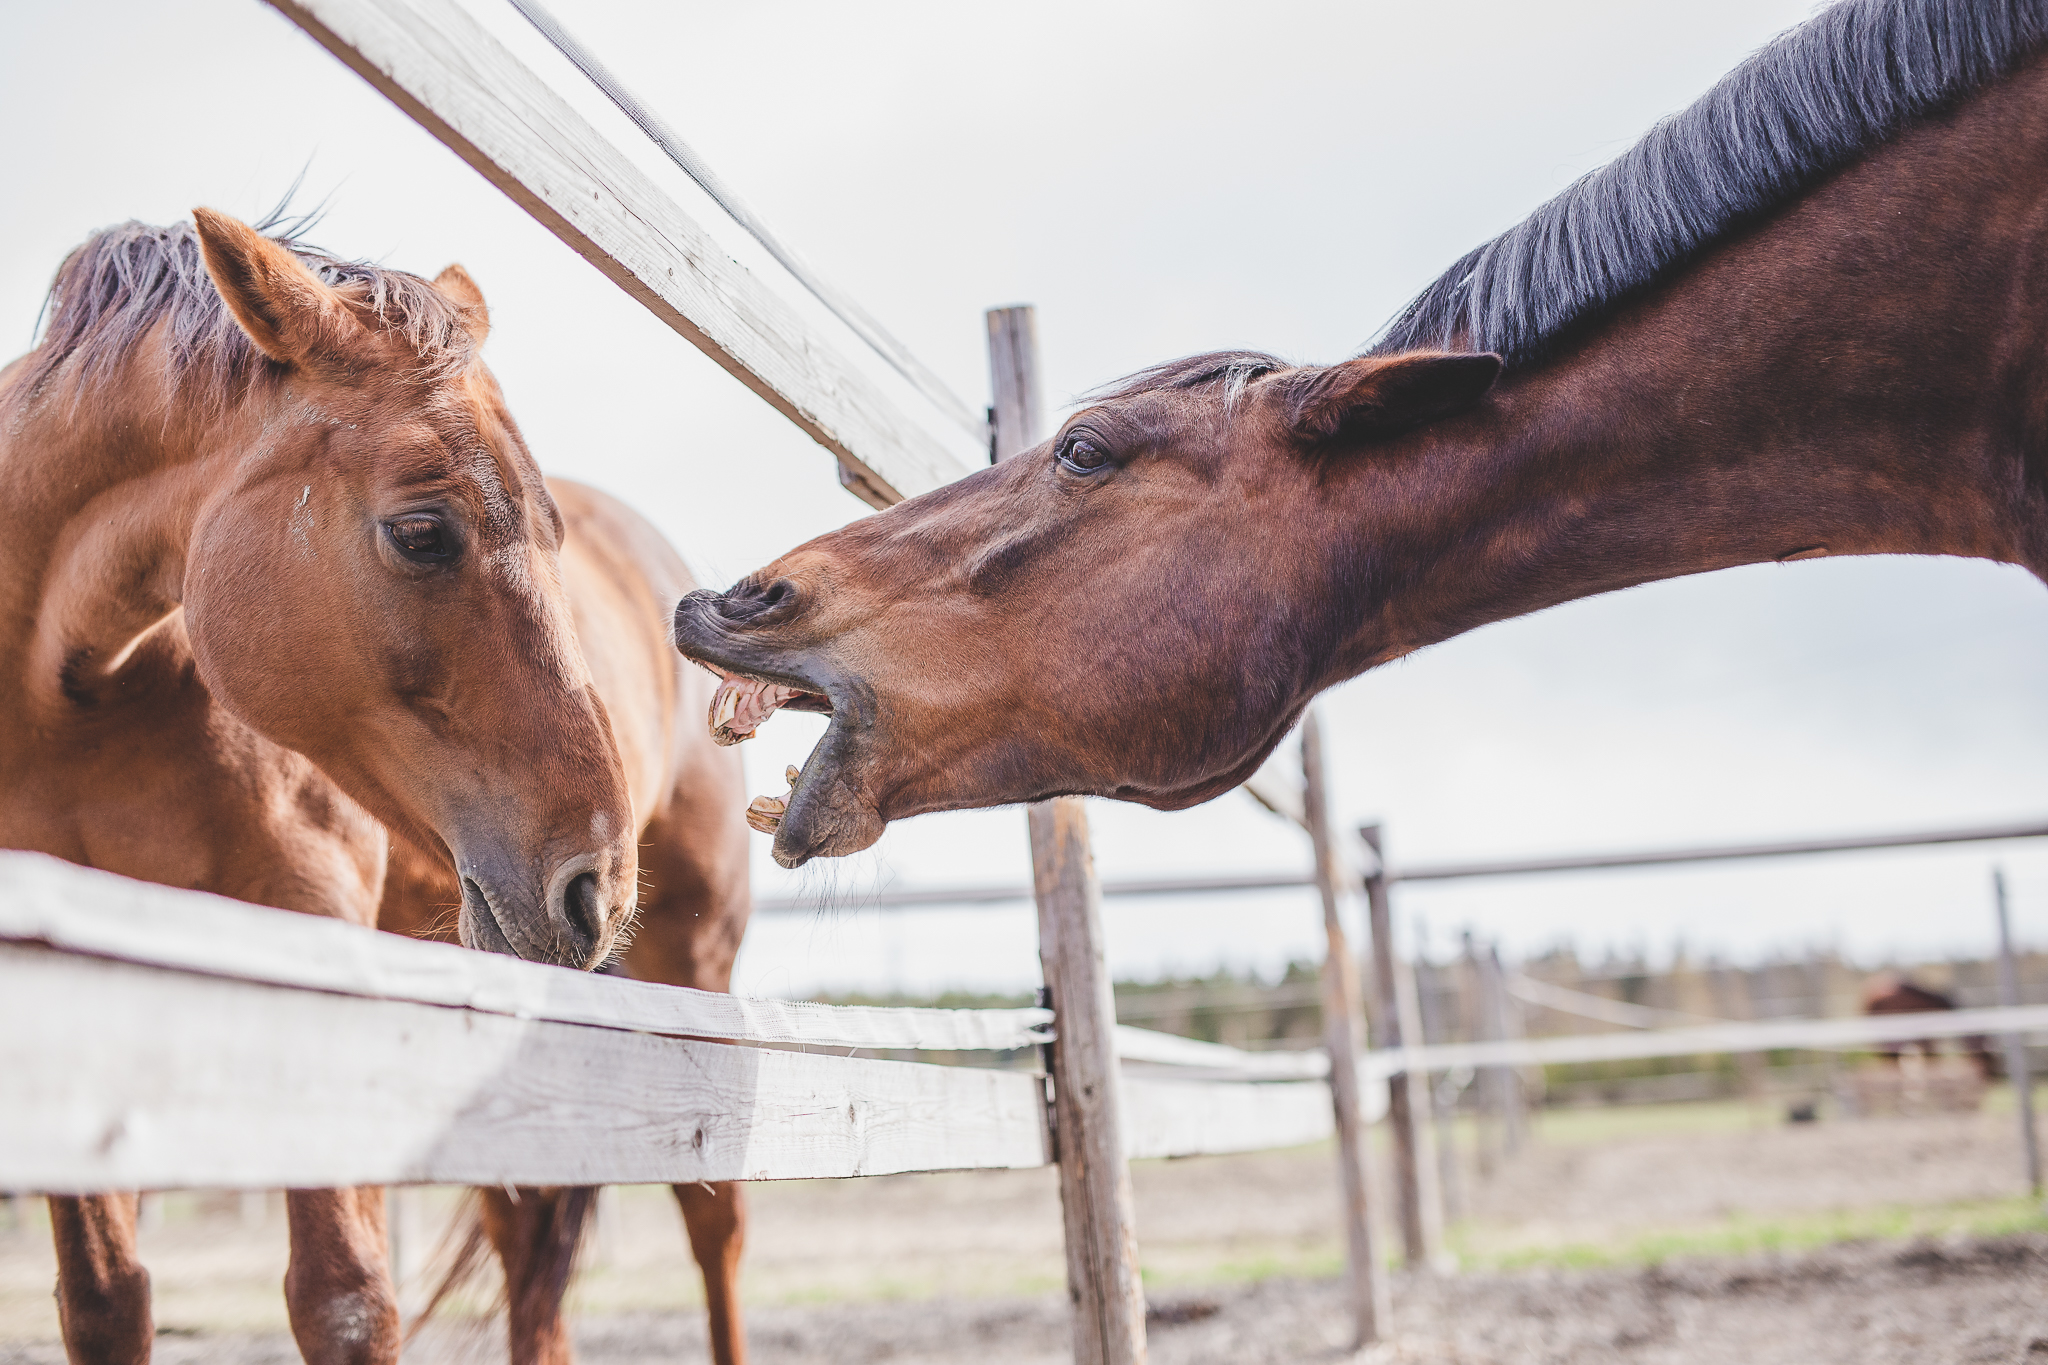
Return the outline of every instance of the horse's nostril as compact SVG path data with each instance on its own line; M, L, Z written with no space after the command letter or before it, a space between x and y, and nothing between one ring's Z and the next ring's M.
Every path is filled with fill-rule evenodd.
M595 944L600 934L604 918L598 891L598 880L593 872L585 872L573 878L565 890L563 909L567 923L580 948L587 948Z
M722 618L729 622L744 623L769 613L794 606L801 596L796 582L787 578L780 578L764 585L753 581L737 585L715 600L715 608Z

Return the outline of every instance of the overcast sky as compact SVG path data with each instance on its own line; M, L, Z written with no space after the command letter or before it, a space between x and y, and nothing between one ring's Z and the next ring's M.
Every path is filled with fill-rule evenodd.
M1308 5L707 5L555 0L555 11L809 258L877 315L971 403L987 401L982 309L1034 302L1056 401L1160 359L1220 347L1253 347L1312 362L1345 358L1441 268L1625 146L1810 7L1773 1ZM1932 827L2048 815L2048 591L2020 570L1967 561L1890 559L1770 565L1634 590L1482 630L1344 686L1324 699L1339 816L1384 820L1396 859L1435 860ZM57 6L10 0L0 54L6 212L0 216L0 332L25 349L52 269L90 230L129 218L166 223L201 205L256 216L305 170L304 201L327 200L320 245L429 275L460 259L485 289L495 322L487 354L545 467L629 497L715 586L865 509L835 487L829 457L582 262L342 66L257 0L157 0ZM2048 850L1980 848L1404 890L1398 908L1442 946L1469 924L1523 951L1558 942L1754 956L1819 941L1859 953L1984 951L1990 939L1989 865L2009 867L2022 934L2048 945ZM1031 919L1023 908L894 917L862 906L879 884L1024 881L1023 816L1008 810L904 821L870 854L789 877L758 853L757 887L829 892L831 911L758 923L742 960L739 988L768 995L846 986L1021 985L1036 979ZM1314 951L1317 917L1305 897L1110 907L1112 962L1129 973L1277 964ZM1299 867L1303 840L1236 794L1173 817L1096 802L1097 859L1108 875ZM779 292L790 283L498 0L465 3ZM818 718L782 715L748 749L756 791L814 742Z

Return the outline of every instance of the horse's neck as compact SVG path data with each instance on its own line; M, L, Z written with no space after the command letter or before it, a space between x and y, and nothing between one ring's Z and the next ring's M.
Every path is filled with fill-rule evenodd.
M1982 173L1988 155L2012 169L2048 166L2048 72L2038 65L1950 116L1912 131L1577 338L1551 363L1509 375L1483 412L1421 434L1386 467L1413 490L1414 527L1392 526L1378 560L1381 583L1402 583L1351 647L1352 667L1369 665L1489 622L1621 587L1737 565L1822 554L1950 554L2019 562L2048 577L2048 411L2048 293L2033 262L2048 239L2047 175Z
M146 354L122 370L120 382L95 382L74 397L66 386L36 397L0 391L0 477L13 529L0 548L0 591L10 604L4 645L23 670L7 682L20 688L31 709L46 716L98 709L110 681L153 642L175 648L185 557L195 519L236 440L234 433L253 418L237 406L209 417L152 387L159 372Z

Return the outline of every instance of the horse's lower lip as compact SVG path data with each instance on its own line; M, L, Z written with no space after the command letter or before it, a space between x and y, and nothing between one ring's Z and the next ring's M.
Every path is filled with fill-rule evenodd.
M814 857L846 854L872 844L880 829L880 816L867 808L859 783L849 778L859 759L857 745L870 736L875 707L861 679L845 672L828 653L805 647L778 648L737 637L730 625L716 618L706 605L709 599L694 593L678 604L673 620L673 643L685 657L723 679L734 675L796 688L826 704L831 717L824 736L806 759L775 834L772 854L783 867L797 868Z
M862 741L872 736L867 729L850 724L846 713L836 711L824 735L806 760L775 834L772 856L784 868L798 868L815 857L844 856L874 844L884 825L879 812L868 798L861 777L863 766Z
M495 908L476 882L465 876L462 880L463 900L460 912L462 933L457 936L468 941L464 945L481 951L492 952L517 958L522 956L499 921Z

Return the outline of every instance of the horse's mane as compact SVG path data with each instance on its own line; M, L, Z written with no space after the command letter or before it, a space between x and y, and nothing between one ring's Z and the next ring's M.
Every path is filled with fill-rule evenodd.
M1619 159L1583 177L1516 227L1465 256L1404 309L1373 344L1369 353L1440 349L1499 352L1512 366L1538 360L1561 332L1598 314L1659 279L1712 242L1754 221L1904 128L2006 74L2048 37L2048 7L2036 0L1842 0L1752 55L1688 109L1663 120Z
M1159 390L1202 388L1220 382L1226 386L1226 404L1232 404L1250 381L1272 372L1291 368L1286 361L1265 353L1250 351L1221 351L1185 357L1156 365L1082 395L1084 401L1111 400Z
M161 324L175 384L186 399L222 405L249 382L279 369L256 349L226 309L205 268L196 232L188 222L160 228L132 221L94 234L60 265L45 304L46 328L23 376L27 392L34 392L68 361L76 361L81 382L110 377L130 348ZM435 377L465 368L473 351L458 308L423 278L364 262L339 259L299 241L306 218L284 222L281 209L255 225L291 250L317 275L404 337L418 355L422 377Z

